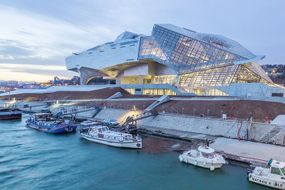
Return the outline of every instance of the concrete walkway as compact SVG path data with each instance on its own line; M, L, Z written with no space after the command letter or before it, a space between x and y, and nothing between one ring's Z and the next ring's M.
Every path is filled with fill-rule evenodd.
M210 145L214 149L219 152L223 152L224 153L226 157L236 160L242 161L250 163L267 163L269 159L273 158L274 159L282 161L285 161L285 147L267 144L253 142L245 141L240 141L235 139L221 138L217 138L214 143Z

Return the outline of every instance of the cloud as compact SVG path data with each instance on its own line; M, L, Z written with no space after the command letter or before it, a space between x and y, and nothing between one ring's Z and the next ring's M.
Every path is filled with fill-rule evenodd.
M0 6L0 25L2 26L0 32L0 62L5 62L9 60L22 59L22 63L30 63L31 60L36 60L40 62L43 60L47 60L57 58L59 63L56 63L63 65L65 57L73 52L90 46L94 40L91 34L67 22L57 19L37 14L31 12L21 11L17 9L5 6Z
M67 71L64 64L65 57L74 52L88 48L94 45L98 39L94 38L94 34L65 21L51 17L41 15L33 12L25 11L10 7L0 5L0 25L2 26L0 32L0 79L3 80L13 80L11 79L30 81L30 80L41 81L51 79L55 76L64 77L70 77L77 74L76 73ZM105 30L102 28L101 32Z
M25 71L25 66L20 65L60 65L64 67L64 59L73 52L78 52L115 39L117 35L126 30L147 35L150 34L153 24L158 23L169 23L195 30L201 32L222 34L239 42L254 53L259 54L263 54L268 57L262 63L284 63L285 56L284 51L285 38L283 38L285 31L284 23L285 13L283 9L285 2L284 0L275 0L274 2L255 0L250 1L246 0L229 1L227 0L206 0L202 1L198 0L179 0L173 1L159 0L155 1L151 0L145 0L141 1L137 0L84 0L57 1L45 0L38 1L28 0L23 1L19 0L7 1L0 0L0 63L11 64L16 64L19 68L10 68L9 72L14 69L18 76ZM56 71L51 71L49 69L51 78L54 74L64 73L64 70ZM0 70L3 75L3 65L0 64ZM37 72L31 68L28 68L34 73ZM22 67L23 72L19 72Z
M5 63L1 63L0 66L0 80L17 80L22 81L20 80L29 81L41 81L41 82L50 80L54 77L52 76L57 76L61 78L72 77L74 74L74 72L68 71L67 72L65 66L57 65L43 65L37 64L39 65L27 64L17 64Z
M33 51L28 47L27 47L21 43L16 41L3 39L0 39L0 53L1 51L0 58L0 62L3 62L16 59L29 57L33 55Z

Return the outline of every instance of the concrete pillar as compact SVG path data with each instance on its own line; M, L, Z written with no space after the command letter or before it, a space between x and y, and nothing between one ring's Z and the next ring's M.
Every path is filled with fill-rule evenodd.
M82 67L79 69L80 77L80 84L83 85L87 85L88 81L93 78L96 77L101 77L106 76L98 70L93 69L89 68Z

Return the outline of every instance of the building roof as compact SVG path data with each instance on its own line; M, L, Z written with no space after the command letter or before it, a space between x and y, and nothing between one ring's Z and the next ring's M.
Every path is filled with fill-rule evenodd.
M180 27L170 24L155 24L159 26L173 31L189 37L215 46L219 48L223 49L232 53L238 55L247 59L252 59L256 57L254 54L242 46L242 45L235 41L231 39L221 35L215 34L200 33L192 30Z
M122 33L116 38L115 42L118 42L122 40L131 39L135 39L140 36L138 34L127 31L126 31Z

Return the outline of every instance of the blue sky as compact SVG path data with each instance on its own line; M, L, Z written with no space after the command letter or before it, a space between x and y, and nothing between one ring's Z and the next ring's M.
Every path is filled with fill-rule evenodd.
M256 54L267 56L260 64L285 64L285 0L177 0L173 1L161 0L70 0L5 0L0 0L0 80L29 80L44 81L50 79L55 75L62 77L70 77L76 73L65 71L64 58L74 52L78 52L101 43L114 40L120 33L126 30L149 35L154 23L169 23L195 30L199 32L221 34L237 41Z

